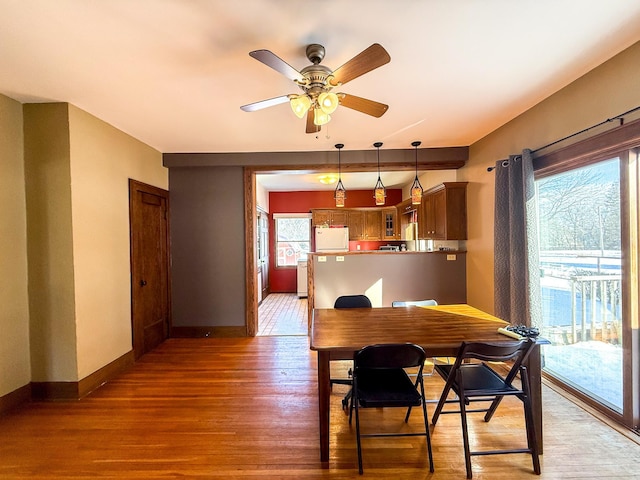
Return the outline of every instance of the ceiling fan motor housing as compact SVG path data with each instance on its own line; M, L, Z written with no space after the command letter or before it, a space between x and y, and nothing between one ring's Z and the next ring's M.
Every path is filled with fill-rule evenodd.
M305 80L305 83L300 84L300 88L308 94L312 96L316 96L324 91L329 91L332 87L328 81L332 73L331 69L322 65L311 65L301 70L301 73Z
M322 45L316 44L309 44L306 49L306 55L309 60L315 65L319 64L323 59L325 55L325 49Z

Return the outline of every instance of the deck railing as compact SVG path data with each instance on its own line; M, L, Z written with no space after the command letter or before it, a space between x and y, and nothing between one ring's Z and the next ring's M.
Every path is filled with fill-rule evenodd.
M555 344L574 344L582 341L595 340L615 344L621 344L622 339L621 318L621 275L574 275L567 277L555 276L546 272L545 278L553 278L557 282L565 283L564 288L568 288L570 292L570 312L567 312L567 322L557 325L543 325L543 333Z

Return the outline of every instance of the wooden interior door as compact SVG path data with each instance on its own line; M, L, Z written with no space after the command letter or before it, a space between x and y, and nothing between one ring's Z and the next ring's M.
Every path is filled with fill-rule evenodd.
M168 191L133 180L129 180L130 200L131 273L132 307L132 327L134 356L136 360L160 344L168 337L170 328L170 300L168 212L169 202Z

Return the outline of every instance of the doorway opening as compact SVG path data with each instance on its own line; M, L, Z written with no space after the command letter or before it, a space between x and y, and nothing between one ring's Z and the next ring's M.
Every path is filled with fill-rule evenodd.
M307 308L308 305L307 298L299 298L295 293L272 293L265 297L262 301L258 308L258 336L277 336L300 335L307 335L308 331Z

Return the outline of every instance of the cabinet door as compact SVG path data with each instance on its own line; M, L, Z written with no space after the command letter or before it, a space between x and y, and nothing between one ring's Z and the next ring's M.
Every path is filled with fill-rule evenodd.
M331 210L331 221L330 225L335 226L346 226L349 224L348 215L348 211L343 209L338 209L334 210Z
M312 209L312 226L330 225L330 221L331 217L330 214L330 210L324 209Z
M393 208L386 208L382 210L382 236L383 240L394 240L398 238L398 224L397 219L398 217L397 210L394 206Z
M382 210L367 210L365 213L365 240L382 240Z
M429 195L432 209L432 219L430 223L430 238L435 239L447 239L447 228L448 224L447 219L447 212L448 208L447 201L447 194L446 190L441 190Z
M466 189L466 184L457 184L447 189L446 201L446 239L461 240L467 239Z
M360 210L350 210L348 214L349 240L361 240L365 239L364 224L364 212Z
M423 194L420 206L418 212L418 239L429 239L432 231L434 230L433 219L434 215L433 210L433 202L431 196L427 194Z

